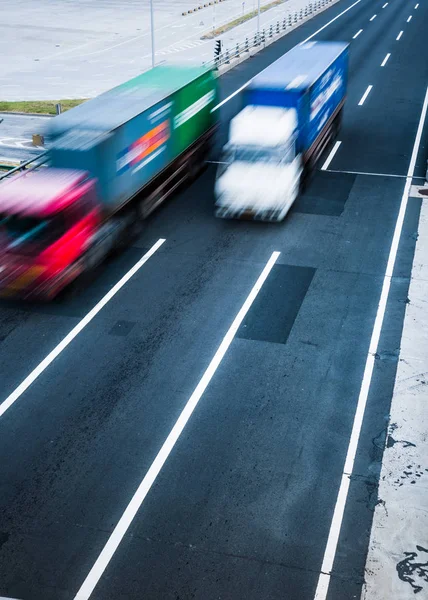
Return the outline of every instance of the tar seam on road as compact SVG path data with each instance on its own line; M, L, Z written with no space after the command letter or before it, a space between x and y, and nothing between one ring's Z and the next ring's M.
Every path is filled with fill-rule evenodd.
M198 384L186 404L135 493L79 590L73 600L88 600L99 581L149 492L152 486L180 436L225 355L239 328L275 264L281 252L273 252L227 332Z
M5 400L0 405L0 418L9 409L58 356L77 336L93 319L104 307L120 290L139 270L162 245L167 240L160 238L141 258L111 289L91 310L39 364Z
M353 37L353 39L356 39L363 31L363 29L360 29Z
M400 31L400 32L397 37L396 40L397 41L399 41L403 33L403 31Z
M327 170L341 144L341 141L336 141L336 142L326 160L321 168L321 170Z
M362 106L364 103L367 97L371 91L373 87L373 85L369 85L359 102L358 105L358 106Z
M381 67L384 67L386 64L391 55L389 52L385 57L382 63L381 62Z
M381 292L369 347L348 448L338 493L315 595L315 600L326 600L344 514L355 459L374 368L375 356L378 350L378 346L387 304L391 282L395 264L409 196L410 189L425 122L428 106L428 87L426 91L408 170L399 211L392 240Z
M386 177L401 178L405 178L408 176L406 175L394 174L386 173L364 172L345 170L326 169L329 173L343 173L355 175L371 176ZM425 180L425 177L413 177L413 179L420 179Z
M305 44L339 18L350 10L355 6L361 2L361 0L357 0L354 3L319 29L297 45ZM211 112L215 112L217 110L244 89L250 84L253 78L252 78L243 85L229 96L213 108L212 107Z

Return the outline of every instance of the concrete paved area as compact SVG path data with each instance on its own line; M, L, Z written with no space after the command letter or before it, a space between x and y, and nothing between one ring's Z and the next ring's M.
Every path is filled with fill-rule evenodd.
M151 67L151 45L149 0L125 0L118 2L110 0L17 0L2 6L0 24L0 56L3 56L0 74L0 99L9 100L78 98L93 97ZM213 59L214 40L200 40L204 33L254 9L257 5L256 0L226 0L216 6L205 8L192 15L182 16L182 12L198 4L193 0L154 0L156 62L207 62ZM285 4L261 14L261 27L267 27L290 12L306 5L309 0L288 0ZM232 47L256 30L256 18L222 36L225 45ZM262 6L272 0L261 0Z

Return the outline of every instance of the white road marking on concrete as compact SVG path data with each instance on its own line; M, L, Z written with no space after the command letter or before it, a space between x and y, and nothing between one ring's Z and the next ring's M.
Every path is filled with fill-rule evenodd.
M428 107L428 88L427 88L420 117L399 211L392 240L382 287L368 352L360 391L340 485L319 577L314 600L326 600L330 581L330 577L337 549L349 487L353 469L373 372L375 357L377 351L391 283L408 201L408 196L411 185Z
M389 52L385 57L382 63L381 62L381 67L384 67L389 59L391 55Z
M376 14L374 15L370 18L370 21L373 21L376 17L377 15Z
M402 32L401 30L396 39L396 41L399 41L403 34L403 30Z
M419 7L419 3L417 3L414 8L417 9Z
M338 19L350 10L355 6L361 2L361 0L357 0L353 4L339 14L303 41L298 44L299 45L305 44ZM217 110L244 89L251 83L252 79L246 82L246 83L233 93L224 100L214 107L211 112L213 112Z
M162 245L167 240L160 238L141 258L111 289L91 310L63 339L33 370L22 382L0 405L0 417L11 407L32 384L77 336L137 272Z
M341 144L341 141L336 141L336 142L326 160L321 168L321 170L327 170Z
M232 323L201 379L190 397L152 464L140 484L113 531L104 547L76 595L74 600L88 600L124 537L162 468L174 447L226 353L236 334L242 322L252 305L278 258L281 252L273 252L241 308Z
M366 99L371 91L373 87L373 85L369 85L359 102L358 105L358 106L362 106L364 103Z
M386 2L382 7L383 10L388 4L388 2Z
M353 39L356 39L363 31L363 29L360 29L353 37Z
M407 24L408 23L411 21L412 17L412 15L410 15L407 20Z

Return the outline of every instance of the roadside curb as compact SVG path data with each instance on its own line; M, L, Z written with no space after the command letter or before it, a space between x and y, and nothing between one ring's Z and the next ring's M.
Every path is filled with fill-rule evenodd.
M31 113L12 111L0 111L0 115L4 114L5 115L29 116L35 117L50 118L51 118L57 115L53 115L45 113Z
M313 14L309 15L297 23L278 33L275 32L271 37L267 38L258 46L253 47L246 52L242 52L240 56L233 56L234 50L228 50L231 56L229 63L221 65L217 71L219 77L235 67L273 43L274 43L294 30L339 2L341 0L331 0L328 4Z
M209 0L211 1L200 4L196 7L182 12L182 16L186 16L190 14L194 14L198 12L200 10L219 3L227 1L228 0Z

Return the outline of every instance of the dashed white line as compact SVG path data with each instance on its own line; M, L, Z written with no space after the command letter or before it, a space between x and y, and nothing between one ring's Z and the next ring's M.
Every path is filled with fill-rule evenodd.
M48 367L77 336L94 318L104 307L120 290L139 270L162 245L167 240L160 238L140 259L110 290L91 310L63 339L22 382L0 405L0 417L6 412Z
M410 15L407 20L407 24L408 23L411 21L412 17L412 15Z
M241 324L256 298L279 256L281 252L273 252L241 308L233 321L201 379L186 404L157 455L140 484L90 571L73 600L88 600L120 544L165 463L184 429L232 342Z
M374 364L386 309L389 293L407 206L410 189L428 107L428 88L427 88L412 153L399 211L392 240L382 287L368 352L348 448L327 542L315 595L315 600L326 600L340 533L352 474L361 431L374 368Z
M373 85L369 85L359 102L358 105L361 106L363 105L366 99L373 87Z
M376 17L377 15L376 14L374 15L370 18L370 21L373 21Z
M353 37L353 39L356 39L363 31L363 29L360 29Z
M417 3L414 8L417 9L419 7L419 3Z
M402 35L403 35L403 31L400 31L400 32L397 37L396 40L397 41L399 41Z
M305 44L335 21L354 7L361 2L361 0L357 0L355 2L328 22L307 38L300 43L299 45ZM246 82L246 83L220 103L211 110L212 113L217 110L244 89L251 83L252 79Z
M382 63L381 62L381 67L384 67L386 64L391 55L389 52L385 57Z
M386 2L382 7L383 10L388 4L388 2Z
M341 144L341 141L336 141L336 142L326 160L321 168L321 170L327 170L334 157L338 150Z

